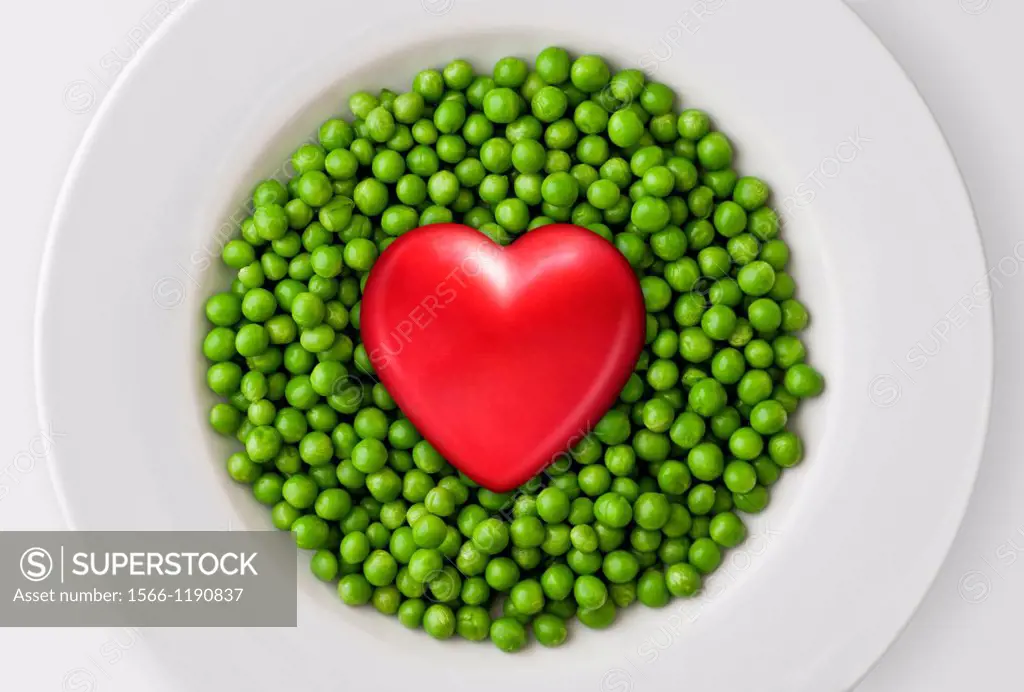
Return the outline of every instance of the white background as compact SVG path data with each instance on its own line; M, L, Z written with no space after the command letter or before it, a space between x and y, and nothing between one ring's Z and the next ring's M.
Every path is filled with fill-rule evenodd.
M5 364L0 401L0 527L7 529L59 529L63 524L46 468L45 451L60 442L60 430L49 430L38 423L31 371L36 282L46 229L65 171L91 117L109 89L113 61L129 61L167 13L187 0L35 0L8 4L0 29L0 61L4 85L0 123L0 191L7 193L0 230L4 255L0 268L4 312L0 348ZM989 438L975 494L960 534L929 595L901 638L858 688L858 692L897 692L1019 689L1018 650L1024 635L1019 616L1024 604L1024 564L1016 565L1024 546L1024 467L1018 450L1024 430L1024 371L1017 355L1024 350L1024 273L1016 262L1011 270L1000 268L991 275L996 315L996 378ZM939 120L971 191L991 267L1024 238L1020 207L1024 189L1024 131L1020 72L1024 51L1017 34L1024 21L1024 4L1016 0L851 0L851 5L907 70ZM87 629L0 629L0 687L21 692L155 691L173 689L154 672L143 633ZM139 151L137 169L124 171L125 176L145 175L146 166L160 165ZM110 190L110 215L118 214L117 186ZM95 271L117 271L116 259ZM915 550L915 537L906 535L906 550Z

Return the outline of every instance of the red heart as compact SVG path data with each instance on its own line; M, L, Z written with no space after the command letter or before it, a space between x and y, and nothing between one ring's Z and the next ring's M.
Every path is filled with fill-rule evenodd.
M631 373L644 342L645 308L637 277L618 249L591 231L563 223L535 229L504 249L471 227L439 223L403 234L384 251L369 275L361 309L361 331L367 354L384 386L419 431L452 464L482 486L499 493L510 490L531 478L591 431L593 426L614 402Z

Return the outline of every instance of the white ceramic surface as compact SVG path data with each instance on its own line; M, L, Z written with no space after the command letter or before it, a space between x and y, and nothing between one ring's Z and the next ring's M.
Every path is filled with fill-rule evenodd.
M280 169L280 162L357 88L405 85L416 69L462 55L484 66L505 54L531 55L550 42L606 55L621 67L639 64L683 93L684 103L708 109L740 148L739 168L768 179L786 213L786 237L794 249L794 273L816 322L808 338L814 362L829 376L829 393L802 413L808 461L784 480L751 540L726 564L709 596L660 611L633 608L608 632L583 631L564 649L504 656L489 647L434 642L366 610L345 609L301 568L298 630L153 632L149 640L184 680L234 689L318 688L328 670L336 690L371 682L385 689L484 684L490 689L670 689L683 684L730 690L842 690L862 675L903 626L929 584L958 525L975 473L987 417L991 370L991 317L983 297L971 315L949 316L976 285L985 288L985 270L967 197L936 126L912 87L874 38L842 7L810 0L705 2L688 8L659 0L639 10L603 0L579 6L521 0L511 7L463 1L381 3L354 7L322 0L296 0L284 13L279 3L209 0L187 7L140 56L103 106L71 171L50 239L37 337L43 418L69 434L52 456L69 517L77 529L268 527L266 513L224 477L221 461L228 447L205 430L201 302L226 280L209 267L220 230L256 180ZM911 348L934 349L941 337L941 352L902 380L894 365L912 371ZM331 40L311 41L302 24L324 27Z

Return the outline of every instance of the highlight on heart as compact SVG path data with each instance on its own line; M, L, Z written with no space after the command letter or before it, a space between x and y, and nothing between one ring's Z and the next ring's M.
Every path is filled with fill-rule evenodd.
M440 281L410 310L406 316L393 327L379 345L369 350L367 354L375 372L380 373L389 366L393 358L400 356L404 347L414 339L417 332L426 329L438 319L439 313L457 299L460 291L466 287L466 280L480 275L488 264L492 264L502 250L485 236L474 249L452 266L451 271ZM373 280L374 274L371 270L368 280L368 287Z
M605 413L631 374L645 337L643 296L635 273L620 252L594 232L568 224L554 224L535 229L503 248L468 226L438 223L405 233L382 254L368 276L360 313L361 334L365 348L387 366L375 373L404 414L447 461L481 485L495 492L506 492L536 475L582 426L591 425Z

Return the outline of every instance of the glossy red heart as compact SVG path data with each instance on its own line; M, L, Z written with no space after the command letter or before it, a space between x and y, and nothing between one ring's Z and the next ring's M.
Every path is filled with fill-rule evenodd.
M422 227L402 235L385 250L370 273L361 307L361 331L367 353L381 382L417 429L450 463L478 483L495 492L507 492L531 478L586 436L615 400L632 371L644 342L645 310L639 283L628 262L613 245L589 230L566 224L546 226L529 232L505 248L478 231L455 223Z

